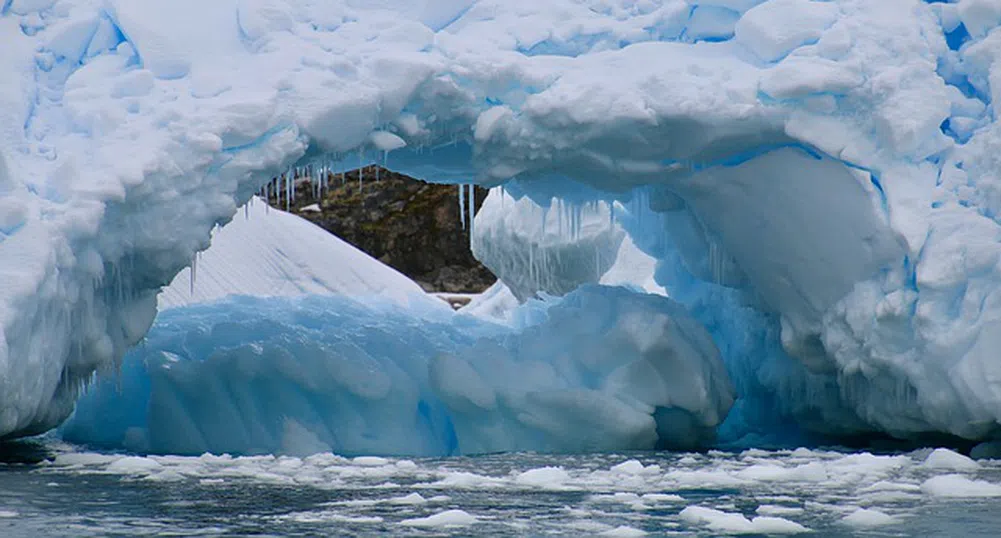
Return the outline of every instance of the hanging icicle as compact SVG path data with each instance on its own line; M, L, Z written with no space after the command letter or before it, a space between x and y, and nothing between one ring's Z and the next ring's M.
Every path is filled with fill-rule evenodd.
M470 246L472 245L473 231L475 212L475 185L470 183L469 188L469 207L468 211L469 219L469 227L468 225L469 230Z
M196 279L197 265L198 255L196 252L193 256L192 260L190 276L190 293L193 297L195 287Z
M466 227L465 222L465 216L464 185L459 183L458 188L458 201L460 213L460 221L463 229L467 228Z

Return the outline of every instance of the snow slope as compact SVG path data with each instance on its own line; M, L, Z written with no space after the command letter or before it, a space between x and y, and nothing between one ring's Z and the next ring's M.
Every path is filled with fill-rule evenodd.
M308 221L292 214L270 208L256 196L232 221L214 231L210 248L198 255L193 282L191 268L183 269L158 297L159 310L214 301L233 295L252 295L262 297L309 295L339 295L363 299L387 298L405 307L414 302L427 303L423 308L445 305L441 301L428 295L410 279Z
M390 167L436 181L498 185L539 202L555 196L572 205L639 201L635 215L656 214L624 226L636 246L659 260L656 280L710 329L741 392L769 385L771 397L801 424L835 433L877 431L907 437L933 431L981 440L1001 434L1001 368L993 355L1001 320L1001 228L997 146L1001 135L993 104L1001 91L1001 16L991 0L925 3L917 0L758 1L682 0L435 0L403 4L378 0L223 0L209 4L187 0L9 0L0 4L0 35L5 36L0 101L0 436L47 430L68 415L80 385L99 367L110 367L145 333L155 314L156 294L206 246L214 224L227 221L267 180L296 162L340 169L387 158ZM775 368L754 369L752 350Z

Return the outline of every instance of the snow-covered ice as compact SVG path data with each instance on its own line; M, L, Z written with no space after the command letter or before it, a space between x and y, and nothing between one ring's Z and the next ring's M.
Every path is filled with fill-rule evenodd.
M555 251L573 254L546 263L553 275L526 275L540 264L515 262L533 251L496 250L515 297L546 288L558 268L573 281L593 281L618 251L618 239L595 244L585 214L623 208L613 219L639 250L657 260L653 280L710 332L740 397L720 435L748 442L778 435L883 433L910 439L932 432L985 442L1001 434L1001 363L993 359L1001 333L1001 199L998 194L1001 132L993 105L1001 94L1001 13L992 0L925 3L914 0L664 0L657 2L570 0L439 0L424 2L274 0L198 2L191 0L9 0L0 4L0 35L5 36L0 89L0 436L26 435L52 429L71 413L76 396L97 369L111 371L154 322L158 293L207 247L214 225L229 221L265 182L293 166L316 165L335 172L371 162L439 182L504 186L513 203L473 227L474 242L494 230L518 230L519 242L541 241L552 228L541 218L499 226L523 196L574 217Z
M414 301L438 307L440 301L429 296L413 281L321 228L297 216L271 208L262 199L254 198L231 222L213 232L211 248L199 254L193 281L191 268L183 269L158 297L159 310L213 301L234 295L251 295L261 297L312 295L335 295L360 298L389 299L405 307Z

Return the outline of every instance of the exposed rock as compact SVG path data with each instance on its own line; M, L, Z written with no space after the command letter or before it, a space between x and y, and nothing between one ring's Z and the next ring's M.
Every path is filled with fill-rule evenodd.
M296 179L296 200L290 204L291 211L311 221L413 279L429 292L468 293L482 292L496 281L496 277L472 256L469 245L468 227L464 228L460 217L456 186L428 183L370 165L362 170L362 182L357 169L346 174L327 177L330 188L318 201L313 195L313 182L309 177ZM479 208L488 193L485 189L476 187L475 208ZM280 205L272 193L269 204L285 209L284 195Z

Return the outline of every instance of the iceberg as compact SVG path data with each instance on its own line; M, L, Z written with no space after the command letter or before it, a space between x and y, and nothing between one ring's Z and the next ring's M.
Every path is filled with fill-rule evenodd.
M405 3L376 0L229 0L208 4L184 0L8 0L0 4L0 35L5 36L0 89L0 436L23 436L48 430L64 420L95 370L114 370L154 322L158 292L208 247L212 228L227 221L268 181L293 167L318 166L336 172L373 162L434 182L503 186L513 197L582 214L594 207L634 207L617 219L632 245L656 260L655 282L710 332L740 398L720 432L807 432L835 435L885 434L910 440L938 433L978 441L1001 436L1001 368L994 356L1000 326L1001 197L997 197L1001 131L993 104L1001 92L1001 14L991 0L945 2L838 0L607 0L433 0ZM576 281L594 281L604 253L559 270ZM583 233L560 242L569 252L586 253L589 233ZM523 299L548 281L535 276L511 290ZM501 231L504 209L473 227ZM535 264L510 264L513 283ZM521 230L519 241L545 238L541 231ZM497 260L512 261L514 250L498 247Z
M517 327L497 324L416 302L405 309L388 299L363 301L342 295L283 298L238 297L168 309L159 315L145 342L127 355L119 376L100 381L83 395L71 420L60 429L64 439L97 447L168 454L235 453L317 453L437 456L524 450L569 452L709 446L733 402L733 390L711 336L672 300L619 287L584 286L560 300L531 302Z

